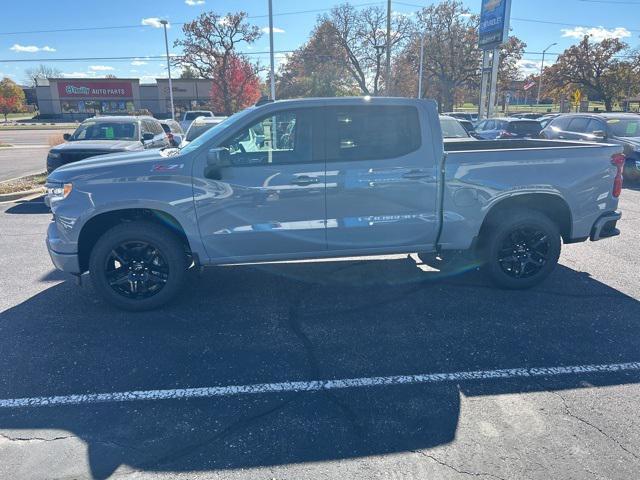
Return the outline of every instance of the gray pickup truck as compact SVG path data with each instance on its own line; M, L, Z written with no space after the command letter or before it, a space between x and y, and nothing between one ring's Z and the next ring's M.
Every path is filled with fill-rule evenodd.
M241 111L181 149L108 155L63 166L49 175L47 201L53 213L46 242L55 267L77 275L89 271L97 292L122 309L139 310L156 308L177 294L189 268L235 263L417 252L424 256L455 251L471 251L492 280L501 288L528 288L542 281L556 266L562 244L617 236L618 206L624 161L621 146L542 140L515 140L444 143L435 102L426 100L367 98L311 99L270 102Z

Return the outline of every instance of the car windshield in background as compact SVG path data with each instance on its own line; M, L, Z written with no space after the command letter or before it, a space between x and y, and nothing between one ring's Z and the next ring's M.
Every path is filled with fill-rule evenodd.
M509 127L509 131L515 133L522 135L538 135L542 129L541 124L536 121L517 121L511 123Z
M205 132L209 130L220 123L203 123L196 125L195 124L190 127L187 133L186 140L188 141L192 141L194 140Z
M134 141L138 140L137 125L135 122L108 122L92 121L82 123L73 134L72 140L125 140Z
M451 118L441 118L440 120L443 136L443 138L468 138L469 136L466 130L462 126L459 122Z
M609 119L607 122L611 131L612 135L616 137L640 137L640 118L637 119L633 118L621 118L617 119Z
M187 112L184 119L187 120L194 120L199 117L211 117L211 114L208 112L196 111L192 111L194 112Z

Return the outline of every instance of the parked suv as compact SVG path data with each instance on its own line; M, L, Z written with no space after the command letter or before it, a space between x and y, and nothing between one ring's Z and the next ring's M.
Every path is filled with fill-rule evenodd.
M494 118L481 121L476 127L476 133L480 139L511 139L534 138L538 138L542 128L539 122L535 120L522 119L521 118Z
M170 146L169 140L159 121L151 117L143 116L106 116L102 117L92 117L82 122L73 134L64 134L65 143L53 147L49 152L47 158L47 169L48 173L63 165L96 156L112 153L138 151L148 149L157 149Z
M178 147L183 140L184 136L184 132L178 122L172 119L167 119L159 121L166 134L170 143L174 147Z
M623 145L626 158L624 172L625 179L636 182L640 180L640 118L637 114L623 113L581 114L562 115L552 120L541 133L542 138L607 143Z

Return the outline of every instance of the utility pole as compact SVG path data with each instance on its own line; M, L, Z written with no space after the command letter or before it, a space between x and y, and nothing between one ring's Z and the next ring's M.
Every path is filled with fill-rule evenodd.
M274 51L274 42L273 19L272 0L268 0L269 29L270 55L270 87L271 99L274 100L276 99L275 88L275 74Z
M392 0L387 0L387 14L386 37L386 61L385 84L385 92L386 96L391 96L391 16Z
M175 115L173 94L172 81L170 66L170 60L168 42L167 31L167 27L168 21L164 19L160 21L164 28L164 32L166 55L167 64L169 87L170 104L171 114L171 119L175 120Z
M541 89L543 81L542 82L545 57L546 52L551 48L556 45L557 45L557 43L553 43L543 50L542 55L542 59L541 63L540 74L538 84L537 100L536 104L539 105L540 103Z
M420 36L420 57L419 68L418 89L418 93L417 98L420 99L422 98L422 81L423 75L424 53L424 45L426 34L426 32Z

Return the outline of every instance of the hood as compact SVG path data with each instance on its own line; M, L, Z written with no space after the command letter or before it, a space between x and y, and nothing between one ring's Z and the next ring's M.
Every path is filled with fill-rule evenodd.
M56 146L52 148L52 151L61 152L79 150L104 150L105 152L112 151L135 150L139 150L143 148L141 141L121 140L79 140L77 141L71 141Z
M157 150L159 149L151 149L138 152L125 152L101 155L61 166L52 172L48 177L48 181L64 183L86 175L91 175L100 171L126 168L127 165L163 160L171 155L175 155L175 149Z

